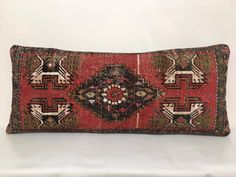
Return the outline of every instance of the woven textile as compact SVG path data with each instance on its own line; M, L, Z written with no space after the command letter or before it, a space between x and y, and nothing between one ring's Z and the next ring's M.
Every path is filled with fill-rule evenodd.
M133 133L174 134L172 133L214 135L223 136L230 134L227 116L225 96L226 88L226 76L229 53L229 46L221 44L208 47L169 50L141 53L104 53L67 51L49 48L39 48L16 46L11 47L11 56L13 68L13 91L12 112L9 124L7 128L7 133L34 132L66 132Z

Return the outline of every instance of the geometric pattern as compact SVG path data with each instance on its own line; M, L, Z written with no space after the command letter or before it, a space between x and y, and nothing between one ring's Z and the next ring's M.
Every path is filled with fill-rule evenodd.
M62 61L68 56L61 57L63 58L49 57L42 59L38 54L37 57L40 61L40 64L31 75L30 80L30 82L31 86L37 89L47 89L47 86L49 82L52 82L53 84L53 88L56 89L65 89L67 85L71 84L71 74L68 73L62 65Z
M91 110L104 119L108 121L120 121L130 117L133 113L138 111L148 104L152 102L157 98L158 94L158 89L152 86L146 81L144 79L133 73L127 68L123 65L107 65L97 74L84 82L84 83L77 87L74 97L82 106Z
M178 97L174 98L166 98L165 102L161 106L162 113L169 119L169 123L165 126L167 127L175 123L180 118L184 119L191 127L196 127L192 121L199 116L203 111L204 104L199 97L191 97L191 95L186 95L188 89L197 89L201 87L205 82L204 73L194 64L194 60L195 60L197 56L196 54L192 56L183 60L180 57L176 59L172 57L167 55L167 58L171 60L172 64L170 68L166 71L164 81L164 85L169 89L174 89L180 91ZM182 87L182 82L187 83L186 88ZM181 60L181 62L175 62Z
M204 104L197 98L190 98L188 97L186 101L185 109L184 107L179 106L177 98L176 100L172 99L167 99L166 98L165 103L162 104L162 110L163 114L171 121L165 126L167 127L177 122L178 119L181 118L185 119L192 127L197 127L193 124L193 120L199 116L203 111L203 106Z
M52 90L63 90L72 83L72 78L71 80L72 75L63 67L62 62L68 56L60 57L47 57L43 58L38 55L37 54L37 58L40 62L39 66L30 74L30 80L29 84L35 89L40 90L49 90L48 84L52 82ZM52 99L52 106L48 105L48 99L48 98L38 98L33 98L29 104L29 111L34 117L40 121L40 124L36 127L40 128L42 125L46 125L49 127L54 127L58 125L63 126L61 121L69 115L72 111L72 105L66 102L65 98L49 98L50 99Z
M48 103L47 99L39 98L37 99L32 99L29 105L30 111L31 114L40 121L40 125L38 125L38 129L39 128L44 124L46 124L50 126L53 126L57 124L59 125L63 125L61 123L62 119L66 118L71 112L72 108L72 105L66 102L66 100L62 98L61 99L59 98L53 99L53 103L51 107L48 104Z
M192 56L191 58L187 58L186 60L182 60L181 63L177 64L176 65L176 60L180 59L175 59L172 57L167 55L167 59L168 57L173 63L171 67L166 71L164 81L165 84L172 84L176 82L176 79L177 75L191 75L191 83L196 84L203 84L204 82L204 77L202 72L194 63L194 61L197 56L197 55Z
M229 129L225 102L227 64L229 56L229 49L227 45L217 45L209 47L167 50L142 53L106 53L65 51L57 49L14 46L10 49L13 66L13 94L11 118L7 129L8 133L45 131L72 132L102 132L158 133L179 133L192 134L225 135L229 134Z

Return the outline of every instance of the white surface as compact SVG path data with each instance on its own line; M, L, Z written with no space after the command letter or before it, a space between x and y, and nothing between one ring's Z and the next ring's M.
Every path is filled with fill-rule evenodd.
M235 92L236 88L235 79L236 57L236 0L159 0L155 1L147 0L121 0L117 1L107 0L87 1L71 0L0 0L0 82L1 86L0 99L1 124L0 135L0 176L6 177L11 176L22 176L26 177L39 176L109 176L124 176L187 177L236 177L236 135L235 131L236 125L235 117L236 113L235 104L236 96ZM49 134L45 133L35 134L5 135L5 128L9 118L11 103L11 64L9 56L9 47L14 44L31 46L54 47L62 49L113 52L139 52L184 47L193 47L210 45L224 42L231 47L231 54L229 66L227 96L229 118L232 132L228 137L213 137L176 135L172 136L164 135L160 136L146 135L129 135L111 134L107 135L91 134Z
M77 133L51 134L47 133L35 134L29 134L7 135L1 130L0 139L1 150L0 155L1 159L0 164L1 168L0 172L0 176L6 177L13 176L35 177L48 176L75 177L82 176L90 177L97 176L102 177L106 176L119 177L142 177L223 177L235 177L236 172L235 153L236 143L234 139L236 136L235 132L230 136L225 138L217 137L188 136L184 135L159 135L130 135L108 134L104 135L98 134L81 134Z

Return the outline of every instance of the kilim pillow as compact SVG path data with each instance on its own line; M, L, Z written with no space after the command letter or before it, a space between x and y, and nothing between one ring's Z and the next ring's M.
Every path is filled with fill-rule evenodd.
M14 46L10 49L13 69L13 90L12 111L7 133L36 132L87 132L110 133L138 133L161 134L193 134L227 136L230 132L228 122L225 97L226 91L226 83L227 65L230 51L227 45L221 44L207 47L167 50L142 53L114 53L80 52L67 51L50 48L41 48Z

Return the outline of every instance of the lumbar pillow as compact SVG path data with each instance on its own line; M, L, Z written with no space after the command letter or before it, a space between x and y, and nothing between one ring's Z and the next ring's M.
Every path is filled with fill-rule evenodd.
M78 132L123 133L180 134L195 134L224 136L230 133L227 116L225 96L226 90L226 76L229 53L229 47L223 44L199 48L178 49L141 53L111 53L79 52L67 51L49 48L40 48L13 46L10 50L13 69L13 90L12 111L7 133L34 132Z

